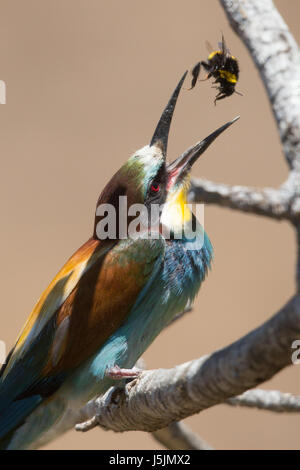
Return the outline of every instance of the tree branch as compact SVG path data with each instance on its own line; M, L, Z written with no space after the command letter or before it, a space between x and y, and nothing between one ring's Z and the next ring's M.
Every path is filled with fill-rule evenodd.
M193 179L189 194L189 200L192 202L213 203L221 206L254 214L261 215L277 219L294 219L298 214L292 213L291 208L292 193L286 186L279 190L268 188L258 189L242 186L231 186L224 184L219 184L203 179Z
M167 370L162 369L143 372L139 378L126 385L127 393L121 390L116 401L115 393L113 403L111 399L111 390L94 402L94 406L97 423L106 429L117 431L139 430L152 432L210 407L223 402L230 398L238 395L269 379L280 370L291 364L291 346L294 339L300 337L300 296L296 295L276 315L259 327L239 340L207 357L188 362ZM76 429L81 430L83 426L79 425Z
M273 390L264 390L256 389L245 392L241 395L227 400L226 404L237 407L246 407L259 409L266 410L279 413L286 412L300 412L300 396L294 396L288 393L283 393L279 391Z
M180 422L173 422L166 427L156 431L152 433L152 436L159 442L164 445L167 449L176 450L213 450L213 448L203 440L195 433L190 430L187 426Z

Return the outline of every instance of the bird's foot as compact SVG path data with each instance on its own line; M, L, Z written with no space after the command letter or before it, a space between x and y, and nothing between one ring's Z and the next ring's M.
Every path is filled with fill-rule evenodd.
M111 367L106 370L106 376L112 379L118 380L125 379L134 379L138 378L142 371L142 370L135 368L129 369L125 369L118 367L120 366L114 365L116 366Z

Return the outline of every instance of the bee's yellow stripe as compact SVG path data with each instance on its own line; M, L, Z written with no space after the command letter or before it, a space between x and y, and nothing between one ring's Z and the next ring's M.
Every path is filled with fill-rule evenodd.
M232 73L225 70L219 70L219 74L221 78L225 78L228 82L232 83L236 83L237 82L237 78L235 74Z
M215 51L211 52L209 56L208 57L209 60L213 58L214 56L218 54L222 54L222 52L218 50L219 51Z

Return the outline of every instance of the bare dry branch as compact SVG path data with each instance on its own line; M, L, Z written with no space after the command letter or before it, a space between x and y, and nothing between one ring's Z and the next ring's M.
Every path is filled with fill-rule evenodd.
M186 425L180 422L173 422L166 427L162 429L156 431L152 433L152 436L159 442L164 445L167 449L176 450L213 450L213 448L203 440L195 433L190 430Z
M189 195L189 201L194 202L213 203L225 207L246 212L278 219L292 219L297 215L291 212L291 193L285 189L277 189L268 188L258 189L242 186L231 186L224 184L219 184L203 179L193 179Z
M171 369L162 369L143 372L140 377L127 385L127 393L120 391L117 403L114 395L113 404L110 399L111 391L94 401L98 423L103 427L117 431L140 430L153 432L181 419L223 402L232 397L236 396L269 379L281 369L291 364L292 344L295 338L300 337L300 296L296 296L274 316L258 328L229 346L208 356L182 364Z
M231 398L226 401L226 403L232 406L241 407L246 407L259 409L266 410L279 413L286 412L300 412L300 396L295 396L291 394L287 393L283 393L279 391L275 390L264 390L256 389L248 391L237 397Z

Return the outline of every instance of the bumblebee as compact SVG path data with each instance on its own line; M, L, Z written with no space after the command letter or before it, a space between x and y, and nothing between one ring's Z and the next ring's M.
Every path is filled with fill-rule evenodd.
M207 71L207 76L203 81L212 77L216 80L213 83L218 91L214 101L215 105L217 101L236 93L240 95L242 94L234 90L239 77L239 67L237 59L233 56L231 54L226 45L223 34L222 36L222 41L219 45L220 50L213 51L210 45L208 44L210 51L207 61L201 61L196 64L191 71L192 77L190 90L194 88L200 74L201 66Z

